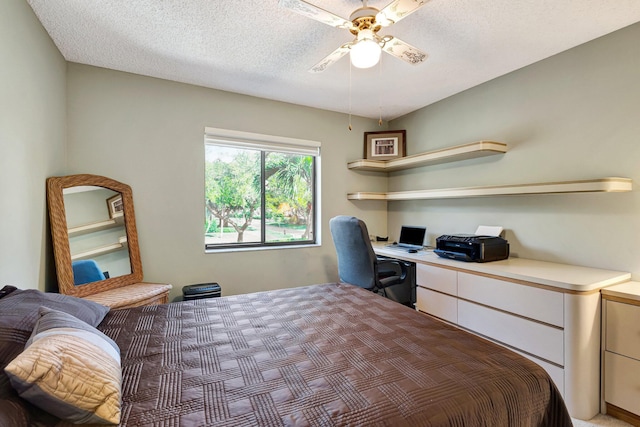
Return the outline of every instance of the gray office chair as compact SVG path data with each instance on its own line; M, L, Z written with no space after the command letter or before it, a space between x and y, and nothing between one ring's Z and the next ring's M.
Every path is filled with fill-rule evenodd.
M337 254L338 264L338 270L340 281L358 286L381 294L390 299L395 299L392 294L387 295L386 288L403 283L407 277L407 269L404 263L394 260L382 260L377 258L370 241L366 224L358 218L349 216L336 216L329 221L330 228Z

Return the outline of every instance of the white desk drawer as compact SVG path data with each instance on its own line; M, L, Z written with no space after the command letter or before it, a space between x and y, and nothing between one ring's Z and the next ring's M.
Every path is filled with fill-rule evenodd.
M640 415L640 361L632 359L610 352L605 352L605 401L635 414Z
M459 325L486 336L564 367L564 337L563 330L532 321L465 301L458 300L458 321Z
M416 303L416 308L421 311L453 323L457 323L458 319L457 312L457 298L436 292L417 286Z
M606 300L606 350L627 356L635 359L640 360L640 306Z
M417 284L424 287L442 292L451 295L457 295L457 271L421 264L417 264L416 268Z
M545 369L545 370L550 376L554 382L556 386L562 395L564 395L564 369L550 363L544 361L528 354L516 350L512 350L532 361Z
M561 327L564 325L564 302L562 293L476 275L459 272L458 277L458 296L476 302L533 319Z

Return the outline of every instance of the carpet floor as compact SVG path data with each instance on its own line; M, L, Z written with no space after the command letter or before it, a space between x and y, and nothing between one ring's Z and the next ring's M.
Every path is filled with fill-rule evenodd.
M625 422L607 415L599 414L592 419L588 421L584 421L575 419L572 419L574 427L632 427L631 425Z

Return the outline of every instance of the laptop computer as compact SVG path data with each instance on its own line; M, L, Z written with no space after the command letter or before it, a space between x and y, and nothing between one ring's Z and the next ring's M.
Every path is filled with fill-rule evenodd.
M391 246L407 249L414 249L418 250L423 248L424 240L426 233L426 227L418 226L408 226L404 225L401 227L400 236L397 245L393 245Z

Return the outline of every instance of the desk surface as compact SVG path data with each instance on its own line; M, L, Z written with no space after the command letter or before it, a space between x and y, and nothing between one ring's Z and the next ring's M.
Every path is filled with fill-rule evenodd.
M481 273L544 285L577 292L585 292L597 290L606 287L627 282L631 279L631 273L563 264L518 258L511 258L504 260L485 263L473 263L442 258L430 250L422 250L416 253L409 253L404 249L386 247L386 244L373 243L373 247L376 254L426 264L475 273Z
M612 296L629 300L640 303L640 282L631 281L625 283L613 286L607 288L602 290L602 293L605 298L608 296Z

